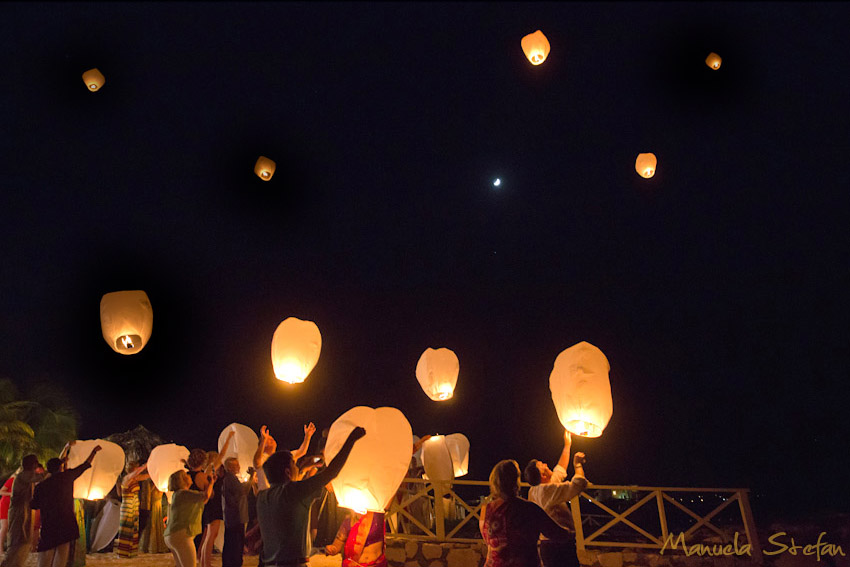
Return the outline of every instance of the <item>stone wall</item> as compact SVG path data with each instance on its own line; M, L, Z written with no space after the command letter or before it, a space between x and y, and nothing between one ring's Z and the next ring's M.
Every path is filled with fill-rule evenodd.
M486 547L483 542L467 543L439 543L410 540L387 535L386 540L386 557L390 567L482 567L486 558ZM630 548L619 550L608 550L589 549L579 555L582 566L591 567L751 567L756 564L755 558L746 555L713 557L705 556L686 556L680 552L667 552L663 554L646 550ZM763 567L820 567L821 565L833 567L849 567L850 563L847 557L822 557L818 563L816 557L799 554L786 554L770 557L766 556L762 557Z

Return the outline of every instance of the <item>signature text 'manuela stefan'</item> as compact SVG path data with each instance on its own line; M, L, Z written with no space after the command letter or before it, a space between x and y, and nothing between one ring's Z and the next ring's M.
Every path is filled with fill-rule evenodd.
M821 532L814 544L798 545L793 538L785 532L777 532L769 537L768 542L774 547L762 550L762 554L770 556L788 553L795 555L814 556L819 562L823 556L846 556L841 546L824 541L827 532ZM749 543L739 544L739 533L735 532L732 544L701 544L687 545L683 532L678 535L668 534L659 553L663 555L666 549L677 550L680 545L686 556L735 556L752 555L752 548Z

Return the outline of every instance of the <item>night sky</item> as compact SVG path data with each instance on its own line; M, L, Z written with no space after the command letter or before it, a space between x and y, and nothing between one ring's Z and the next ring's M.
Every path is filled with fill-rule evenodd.
M353 405L394 406L406 413L415 434L464 432L471 441L470 479L486 480L492 465L502 458L558 460L562 433L547 382L557 353L583 339L601 348L610 361L614 414L602 438L574 441L588 455L587 475L596 484L749 487L755 492L755 513L847 510L848 382L850 127L850 5L843 3L238 3L0 4L0 266L0 374L22 387L45 379L63 390L80 416L80 439L103 437L142 424L169 441L212 449L226 424L268 425L283 447L297 447L307 420L324 429ZM145 289L155 311L153 333L145 350L131 357L114 353L100 336L99 303L103 293ZM276 326L289 315L317 322L323 341L320 361L305 383L292 387L273 378L269 345ZM443 346L458 353L461 374L452 401L429 401L413 374L423 349ZM519 39L539 28L548 36L552 52L541 67L526 61ZM633 169L640 151L658 155L657 175L643 180ZM252 171L260 154L278 162L272 181L263 183ZM95 66L107 77L102 90L88 93L80 74ZM719 71L710 70L703 61L712 50L724 58Z

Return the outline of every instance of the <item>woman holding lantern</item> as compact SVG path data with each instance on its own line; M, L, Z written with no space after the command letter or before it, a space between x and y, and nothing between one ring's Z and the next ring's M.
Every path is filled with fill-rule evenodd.
M352 511L348 517L344 520L332 544L325 546L324 550L327 555L333 555L342 552L342 567L387 567L387 561L385 555L385 530L384 513L367 512L366 514L360 514Z
M488 547L487 559L484 567L541 567L537 544L540 533L550 539L564 539L570 537L570 532L562 528L537 505L519 497L519 484L520 472L518 463L513 460L503 460L494 467L489 478L491 491L490 500L482 510L479 525L482 536Z
M140 482L150 478L147 472L147 464L141 465L136 461L129 461L125 469L125 474L119 485L119 495L122 499L120 513L120 521L116 549L118 556L122 558L133 558L138 554L139 532L139 500Z

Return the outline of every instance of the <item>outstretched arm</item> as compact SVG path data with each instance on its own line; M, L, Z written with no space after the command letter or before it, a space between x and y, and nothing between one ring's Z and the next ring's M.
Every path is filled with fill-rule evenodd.
M229 433L221 450L216 458L213 462L213 470L217 471L224 457L227 452L229 445L235 433L232 429Z
M413 444L412 453L414 454L420 450L422 446L426 441L432 437L433 436L429 434L424 436L418 440L418 441Z
M252 463L256 471L261 470L262 466L269 455L275 452L277 445L275 441L269 432L267 426L263 425L260 429L260 442L256 451L253 457Z
M569 464L569 460L571 445L571 435L569 431L565 431L564 438L564 446L562 452L558 461L557 465L561 466L566 472Z
M293 459L297 461L299 459L306 454L308 448L313 434L315 433L316 429L315 425L311 422L304 426L304 438L301 446L297 449L291 452Z
M365 436L366 432L364 428L358 426L352 430L339 452L331 461L326 468L312 477L297 484L304 486L305 493L311 492L319 489L336 478L347 460L356 441Z

